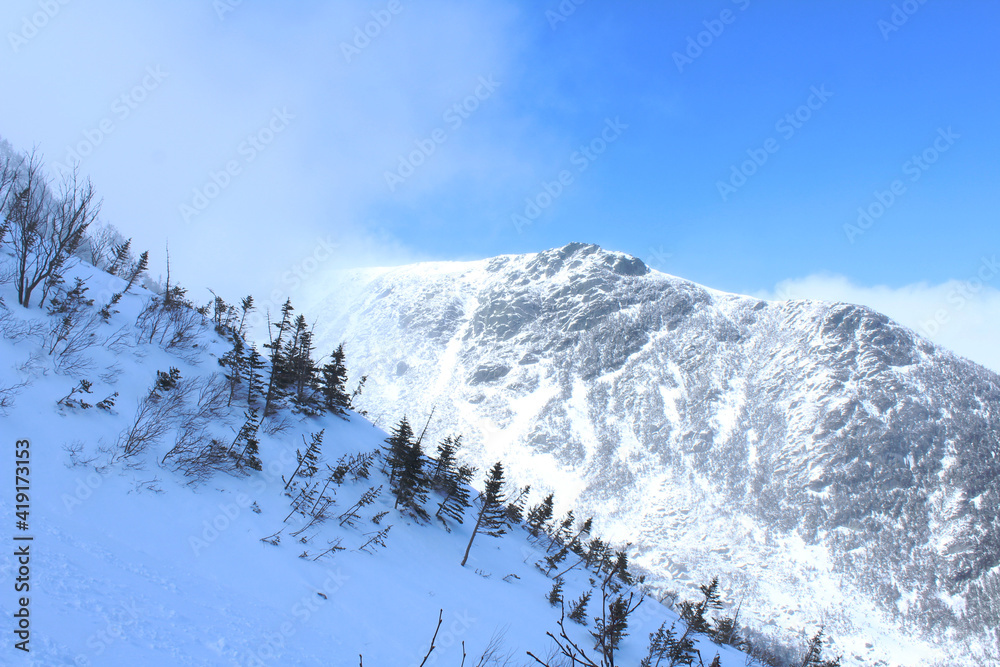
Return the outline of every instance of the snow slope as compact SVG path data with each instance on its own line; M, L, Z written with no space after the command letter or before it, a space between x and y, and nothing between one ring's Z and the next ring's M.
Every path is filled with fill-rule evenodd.
M299 517L282 522L291 509L282 478L295 468L295 453L309 433L325 429L324 463L333 463L343 454L379 449L387 434L359 416L302 418L286 414L288 430L260 438L264 471L243 476L218 475L200 486L157 464L174 439L171 431L134 465L107 464L109 447L130 422L138 399L149 391L158 371L178 367L184 380L203 378L220 370L216 360L230 347L204 325L198 346L180 358L153 344L136 344L132 325L149 293L128 294L85 354L92 367L74 374L58 369L42 347L44 334L55 322L41 310L18 307L9 285L0 286L6 309L0 309L0 389L26 382L0 417L0 439L12 467L16 440L30 441L30 511L27 530L15 529L14 470L8 469L0 494L0 616L7 620L0 638L0 664L48 667L75 665L357 665L418 665L425 655L440 612L443 622L427 665L456 665L476 662L495 639L512 665L531 664L524 651L545 655L550 646L544 632L554 630L558 612L544 600L552 582L532 565L542 556L520 527L504 539L478 536L467 567L458 566L470 531L469 522L449 533L439 525L420 525L393 509L387 493L365 510L355 529L332 521L305 533L307 544L289 537ZM674 623L677 615L649 598L636 614L617 664L635 665L645 653L646 636L663 622ZM112 411L56 405L83 377L93 381L90 404L118 391ZM75 266L70 275L85 277L98 306L123 283L88 266ZM370 487L387 483L376 469L369 480L347 481L337 491L335 513L346 509ZM15 536L30 536L30 592L14 594L19 565L14 556ZM16 649L13 616L22 594L29 596L30 653ZM744 666L745 655L702 639L698 644L706 665L718 651L725 667ZM235 406L228 418L212 426L221 437L231 438L241 422L242 408ZM374 530L392 524L385 548L357 551ZM566 599L577 597L589 583L579 569L566 576ZM339 538L345 550L315 561L311 557ZM260 541L285 527L278 546ZM128 345L110 346L108 336L123 334ZM369 519L382 510L389 512L378 527ZM587 631L570 624L582 642Z
M417 423L434 409L431 434L465 433L470 461L480 466L498 456L512 462L517 481L554 491L564 510L573 506L615 540L635 542L643 565L661 589L685 591L717 574L734 598L744 598L744 614L759 631L784 637L824 623L845 655L845 664L991 664L1000 649L1000 483L1000 377L933 344L876 312L858 306L805 301L771 302L717 291L649 269L638 259L590 245L574 244L540 253L347 272L316 306L319 344L345 343L353 368L369 377L360 405L381 425L405 411Z

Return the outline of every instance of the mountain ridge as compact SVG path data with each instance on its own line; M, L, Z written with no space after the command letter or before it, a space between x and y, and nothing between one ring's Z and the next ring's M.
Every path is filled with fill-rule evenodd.
M502 455L523 471L518 481L555 492L565 505L593 514L608 536L638 543L640 562L664 589L684 587L717 573L757 604L755 623L765 629L788 612L798 625L829 617L831 631L856 655L866 655L866 644L916 643L947 653L949 646L990 646L999 640L983 632L997 617L998 530L989 517L998 504L1000 378L863 306L813 301L770 302L714 290L649 269L641 260L583 243L539 253L370 271L317 308L328 324L316 331L321 345L344 341L358 371L370 377L360 404L373 415L435 413L428 434L466 433L474 464ZM776 569L787 583L766 582L766 568ZM809 602L788 602L790 590L803 593Z

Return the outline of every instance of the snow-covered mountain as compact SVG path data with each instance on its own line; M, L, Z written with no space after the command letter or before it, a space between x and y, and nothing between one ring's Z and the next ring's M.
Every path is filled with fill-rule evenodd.
M826 625L850 664L969 664L980 649L995 652L1000 643L1000 376L942 349L870 309L848 304L805 301L771 302L717 291L649 269L640 260L591 245L573 244L546 252L461 263L433 263L349 272L330 285L330 296L309 311L318 317L317 340L325 347L345 341L352 372L369 376L360 404L384 427L404 413L418 425L434 410L428 433L433 437L464 433L470 459L481 467L503 457L519 482L555 492L562 509L594 517L602 533L640 549L640 562L663 589L680 590L718 575L750 624L767 633Z
M68 315L18 306L12 285L0 282L0 432L10 465L0 500L4 547L0 560L0 613L7 620L0 641L0 665L40 667L294 666L531 665L526 650L545 657L552 651L546 631L558 631L559 611L545 599L553 581L534 566L549 546L518 526L501 538L478 535L465 567L460 565L475 519L445 527L397 510L377 458L364 475L355 466L313 498L331 500L329 509L294 511L299 494L329 478L327 467L357 454L382 450L386 433L354 413L343 419L329 414L307 417L282 409L259 430L261 471L246 467L201 478L171 464L168 454L199 428L199 447L212 437L232 443L248 409L242 393L230 402L218 391L224 370L218 362L232 347L201 314L180 306L172 321L186 331L184 346L174 334L150 341L148 310L153 294L139 287L123 295L106 318L97 315L104 298L125 289L125 280L76 262L66 276L69 286L80 278L85 295L99 300L74 312L84 330L71 329L73 348L64 346ZM684 627L674 612L648 598L629 621L629 636L619 647L617 664L634 665L646 654L648 638L663 623ZM326 432L315 480L303 484L296 456L311 433ZM722 667L743 667L747 656L698 634L694 640L706 664L718 654ZM563 594L567 602L592 589L593 572L579 566L565 574ZM593 621L587 627L568 622L568 635L591 653ZM142 447L122 455L122 438L143 432ZM143 406L160 405L154 421L143 420ZM589 605L590 617L600 614L599 597ZM0 250L0 269L9 268L9 256ZM432 491L428 503L442 500Z

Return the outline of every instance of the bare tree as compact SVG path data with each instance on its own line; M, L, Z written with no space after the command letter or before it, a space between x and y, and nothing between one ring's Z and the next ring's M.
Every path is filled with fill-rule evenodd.
M102 224L93 226L85 235L84 239L77 251L77 256L101 270L109 269L114 256L114 248L124 240L119 231L112 224Z
M29 307L33 291L41 285L42 294L39 306L43 305L50 290L61 282L64 265L82 243L86 230L95 219L100 208L90 182L80 183L76 173L65 182L59 198L54 198L41 168L40 157L33 153L29 157L15 186L15 194L7 206L5 222L8 226L15 258L15 283L20 305Z
M156 342L166 350L185 360L192 361L196 359L200 350L199 345L205 324L203 316L195 310L185 305L175 303L171 305L164 299L155 296L149 298L136 320L136 342L140 344Z
M16 182L20 162L23 162L23 158L16 162L12 156L0 155L0 247L2 247L6 236L10 228L10 222L7 214L8 204Z
M50 210L51 198L48 186L41 174L41 168L38 158L32 153L25 166L22 159L15 182L8 186L13 194L5 204L4 217L5 230L10 236L10 243L14 252L16 267L16 280L19 303L23 303L22 295L25 280L35 247L39 242L43 229L44 221Z

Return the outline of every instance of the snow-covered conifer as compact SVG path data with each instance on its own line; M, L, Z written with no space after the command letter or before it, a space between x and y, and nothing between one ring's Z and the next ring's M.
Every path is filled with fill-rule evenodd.
M506 533L510 527L506 509L505 481L502 463L498 461L489 472L481 499L481 504L473 531L467 546L461 565L466 565L473 542L480 530L492 536L500 536Z

